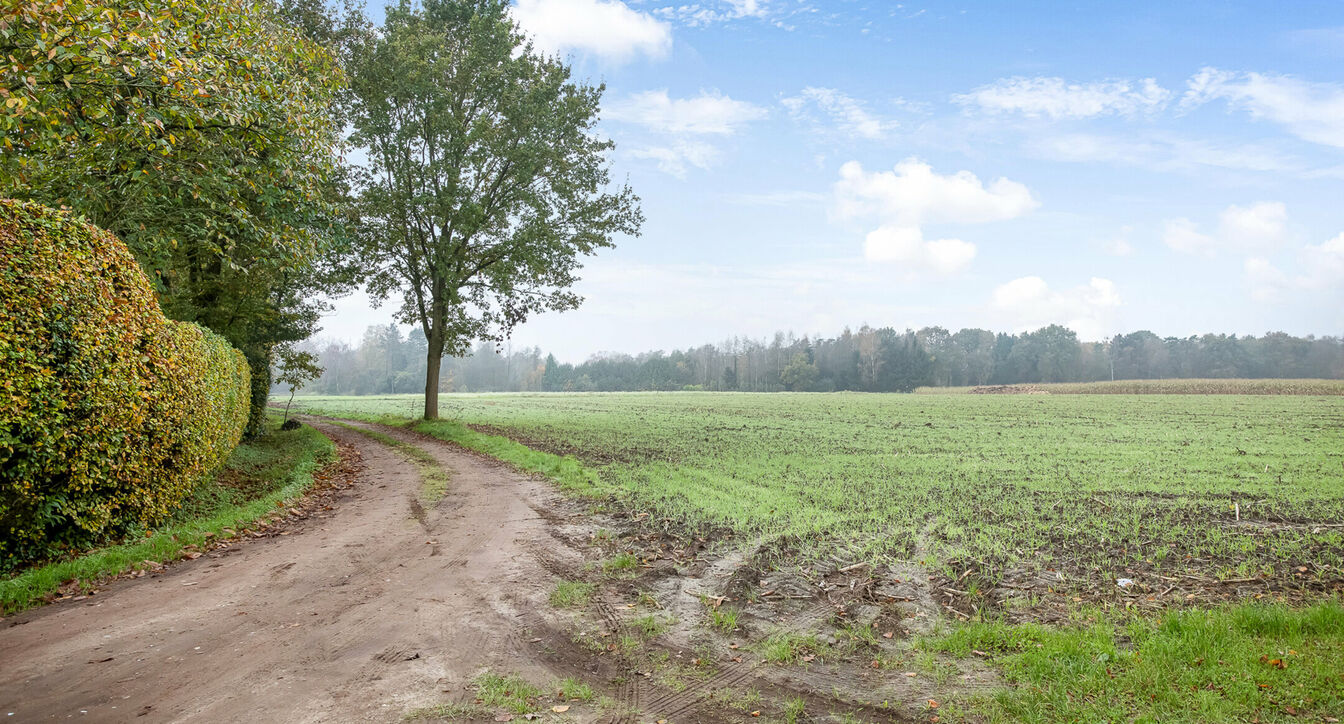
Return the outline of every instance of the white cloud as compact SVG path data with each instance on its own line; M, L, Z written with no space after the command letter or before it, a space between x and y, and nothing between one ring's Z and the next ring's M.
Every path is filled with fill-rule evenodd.
M993 291L989 308L1017 331L1029 331L1054 323L1061 324L1075 331L1082 340L1099 340L1108 334L1113 326L1111 320L1114 310L1122 304L1116 285L1109 279L1092 277L1088 284L1060 291L1053 290L1039 275L1015 279L999 286Z
M669 145L649 146L638 146L628 151L629 155L635 158L654 160L659 170L684 180L690 167L706 170L712 167L718 159L718 150L710 144L691 140L674 140Z
M656 131L668 133L713 134L733 134L744 124L767 117L766 109L748 102L735 100L721 94L701 92L699 96L681 99L670 98L666 90L653 90L637 93L606 107L607 117L614 120L639 124Z
M864 255L867 260L877 262L900 263L909 271L929 270L942 275L949 275L963 270L970 265L977 252L976 245L956 239L924 240L921 229L914 227L885 225L869 233L865 238Z
M1196 224L1187 218L1177 218L1166 221L1163 236L1163 242L1169 247L1176 251L1189 254L1212 255L1216 248L1216 242L1213 237L1199 232Z
M843 219L874 215L885 222L909 227L931 222L978 223L1016 218L1031 211L1039 205L1025 185L1003 178L996 179L987 186L974 174L965 170L949 175L938 175L929 164L912 157L899 162L892 171L866 172L858 161L847 162L840 168L840 179L834 186L837 215Z
M677 21L692 27L700 27L712 24L745 18L765 19L769 13L769 3L765 0L721 0L717 2L699 3L666 6L653 11L660 16Z
M1187 218L1171 219L1165 222L1163 240L1173 250L1184 253L1211 256L1221 250L1250 253L1258 253L1272 250L1282 244L1286 237L1287 207L1281 202L1260 201L1246 206L1230 205L1220 213L1216 234L1202 234L1197 224Z
M1244 272L1251 291L1252 299L1263 302L1275 301L1289 284L1288 276L1266 259L1258 257L1253 257L1245 259L1244 266Z
M781 102L795 119L809 119L808 107L815 106L828 116L839 131L847 135L860 137L872 140L880 139L897 124L893 121L884 120L867 111L859 101L838 90L829 88L806 87L796 96L784 98Z
M1029 117L1067 118L1071 119L1088 118L1106 115L1130 115L1157 110L1165 106L1172 94L1150 78L1135 82L1119 80L1078 84L1056 77L1012 77L974 89L970 93L953 95L953 101L961 105L993 113L1020 113Z
M1344 288L1344 232L1318 245L1307 245L1300 250L1297 261L1300 273L1290 275L1265 258L1257 257L1248 258L1244 264L1245 277L1253 299L1262 302L1275 302L1292 293L1334 292L1337 296Z
M1107 135L1090 133L1067 133L1027 139L1027 149L1040 157L1064 162L1102 162L1150 168L1162 171L1193 171L1208 167L1263 172L1290 172L1308 175L1312 173L1304 163L1289 156L1273 145L1257 143L1223 143L1202 139L1194 139L1164 134Z
M834 215L843 220L873 218L879 222L879 227L867 234L864 246L865 259L876 262L900 262L911 272L930 272L947 275L963 270L973 261L977 250L975 244L958 239L925 240L921 226L926 223L979 223L1010 219L1027 213L1038 205L1024 185L1000 177L987 186L969 170L947 175L936 174L930 165L913 157L897 163L892 171L866 172L858 161L850 161L840 168L840 179L833 185Z
M1309 245L1305 247L1302 254L1304 267L1309 271L1298 280L1300 285L1311 290L1344 290L1344 231L1320 245Z
M732 7L735 14L741 17L760 17L764 15L766 11L767 2L764 0L727 0Z
M1244 109L1256 118L1264 118L1284 126L1294 135L1311 142L1344 149L1344 85L1308 82L1290 76L1223 71L1215 68L1204 68L1189 80L1188 89L1182 99L1182 106L1188 109L1215 100L1225 100L1231 107Z
M748 123L765 117L768 113L765 108L719 94L703 92L692 98L670 98L666 90L638 92L607 107L607 117L613 120L640 125L663 136L662 140L636 147L629 152L630 157L655 160L659 169L683 180L691 167L709 169L720 155L716 147L699 139L708 136L732 135Z
M543 51L557 53L574 50L593 54L613 62L625 62L640 54L659 59L667 54L673 42L669 25L647 14L633 10L620 0L518 0L511 13L525 32L531 36L536 47Z
M1332 293L1337 297L1344 294L1344 231L1329 240L1315 245L1307 244L1297 252L1297 273L1293 274L1284 271L1268 259L1257 256L1246 259L1244 263L1245 279L1253 300L1263 302L1276 302L1291 294Z
M1227 242L1242 249L1253 250L1263 250L1275 247L1283 241L1286 222L1286 206L1281 202L1258 202L1245 207L1231 205L1220 214L1219 237Z

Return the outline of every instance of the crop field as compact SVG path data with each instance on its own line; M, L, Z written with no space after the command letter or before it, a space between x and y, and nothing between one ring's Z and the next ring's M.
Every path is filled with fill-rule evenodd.
M1207 379L1186 378L1182 379L1160 379L1062 383L997 385L973 387L921 387L915 391L920 394L1023 394L1040 393L1063 394L1131 394L1311 395L1315 396L1344 395L1344 380L1320 379Z
M1211 395L929 395L631 393L627 394L455 395L443 398L443 416L548 452L572 455L597 473L605 487L635 508L706 533L724 532L801 560L916 561L938 574L964 610L1031 605L1046 593L1083 601L1134 596L1136 605L1162 605L1162 598L1209 600L1270 594L1298 598L1340 589L1344 572L1344 398L1328 396ZM306 412L337 416L410 418L418 396L300 398Z

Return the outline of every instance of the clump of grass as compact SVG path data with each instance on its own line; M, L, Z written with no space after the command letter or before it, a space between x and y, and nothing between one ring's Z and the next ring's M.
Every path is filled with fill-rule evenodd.
M717 608L712 608L710 612L711 620L711 626L715 629L727 634L731 633L737 629L740 612L736 609L721 606Z
M579 581L560 581L552 591L549 598L551 605L557 608L573 608L586 606L590 600L595 590L595 586L590 583Z
M821 643L815 636L786 631L782 631L771 634L759 644L760 653L768 662L779 664L793 664L798 663L808 656L817 654L821 649Z
M538 708L539 701L544 695L543 691L515 674L502 675L487 671L474 679L472 685L475 692L475 701L468 703L451 703L413 710L404 717L409 720L428 719L483 719L499 711L517 715L526 714ZM585 686L571 679L556 683L558 691L568 682L575 686L575 690ZM592 697L592 689L587 689L588 700Z
M784 721L788 724L797 724L805 714L806 705L803 699L799 697L794 697L785 701L783 713Z
M602 571L609 574L627 573L632 572L638 568L640 564L640 560L635 554L628 552L622 552L603 561L601 565Z
M648 615L635 619L631 624L639 634L646 638L651 638L659 635L667 630L670 624L667 619L658 617L653 615Z
M1337 716L1344 708L1344 684L1339 663L1344 660L1344 607L1338 602L1326 602L1300 610L1281 605L1246 604L1211 610L1184 610L1157 617L1097 618L1094 624L1055 629L1035 624L971 623L921 645L957 656L986 651L1014 687L977 704L990 719L1046 721L1240 721Z
M571 701L588 702L594 699L595 695L590 685L571 677L558 681L555 686L557 698L563 701Z
M493 711L500 710L515 714L524 714L536 709L536 703L545 693L516 674L501 675L491 672L486 672L475 679L473 683L476 690L478 705Z
M877 633L872 627L845 620L840 627L840 634L848 649L852 652L865 649L878 647Z

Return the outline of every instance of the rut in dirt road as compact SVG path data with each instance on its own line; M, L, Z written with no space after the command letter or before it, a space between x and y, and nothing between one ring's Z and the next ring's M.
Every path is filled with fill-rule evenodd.
M451 473L447 494L438 505L419 503L420 475L406 455L349 429L313 420L322 432L357 451L364 464L357 483L328 518L308 520L301 530L219 551L222 555L177 563L156 577L118 582L88 601L59 603L5 620L0 629L0 718L12 722L75 718L90 721L399 721L409 710L459 697L466 683L485 668L518 673L534 682L579 673L583 663L537 655L538 642L523 629L534 624L555 580L530 552L544 546L551 557L581 556L553 538L552 520L578 514L579 510L544 484L444 443L425 448ZM379 428L396 437L410 434Z

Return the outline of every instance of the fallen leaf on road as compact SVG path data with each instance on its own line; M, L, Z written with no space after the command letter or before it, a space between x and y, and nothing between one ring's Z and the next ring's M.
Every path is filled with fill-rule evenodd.
M556 705L551 707L551 710L556 713L564 713L570 709L570 705Z

